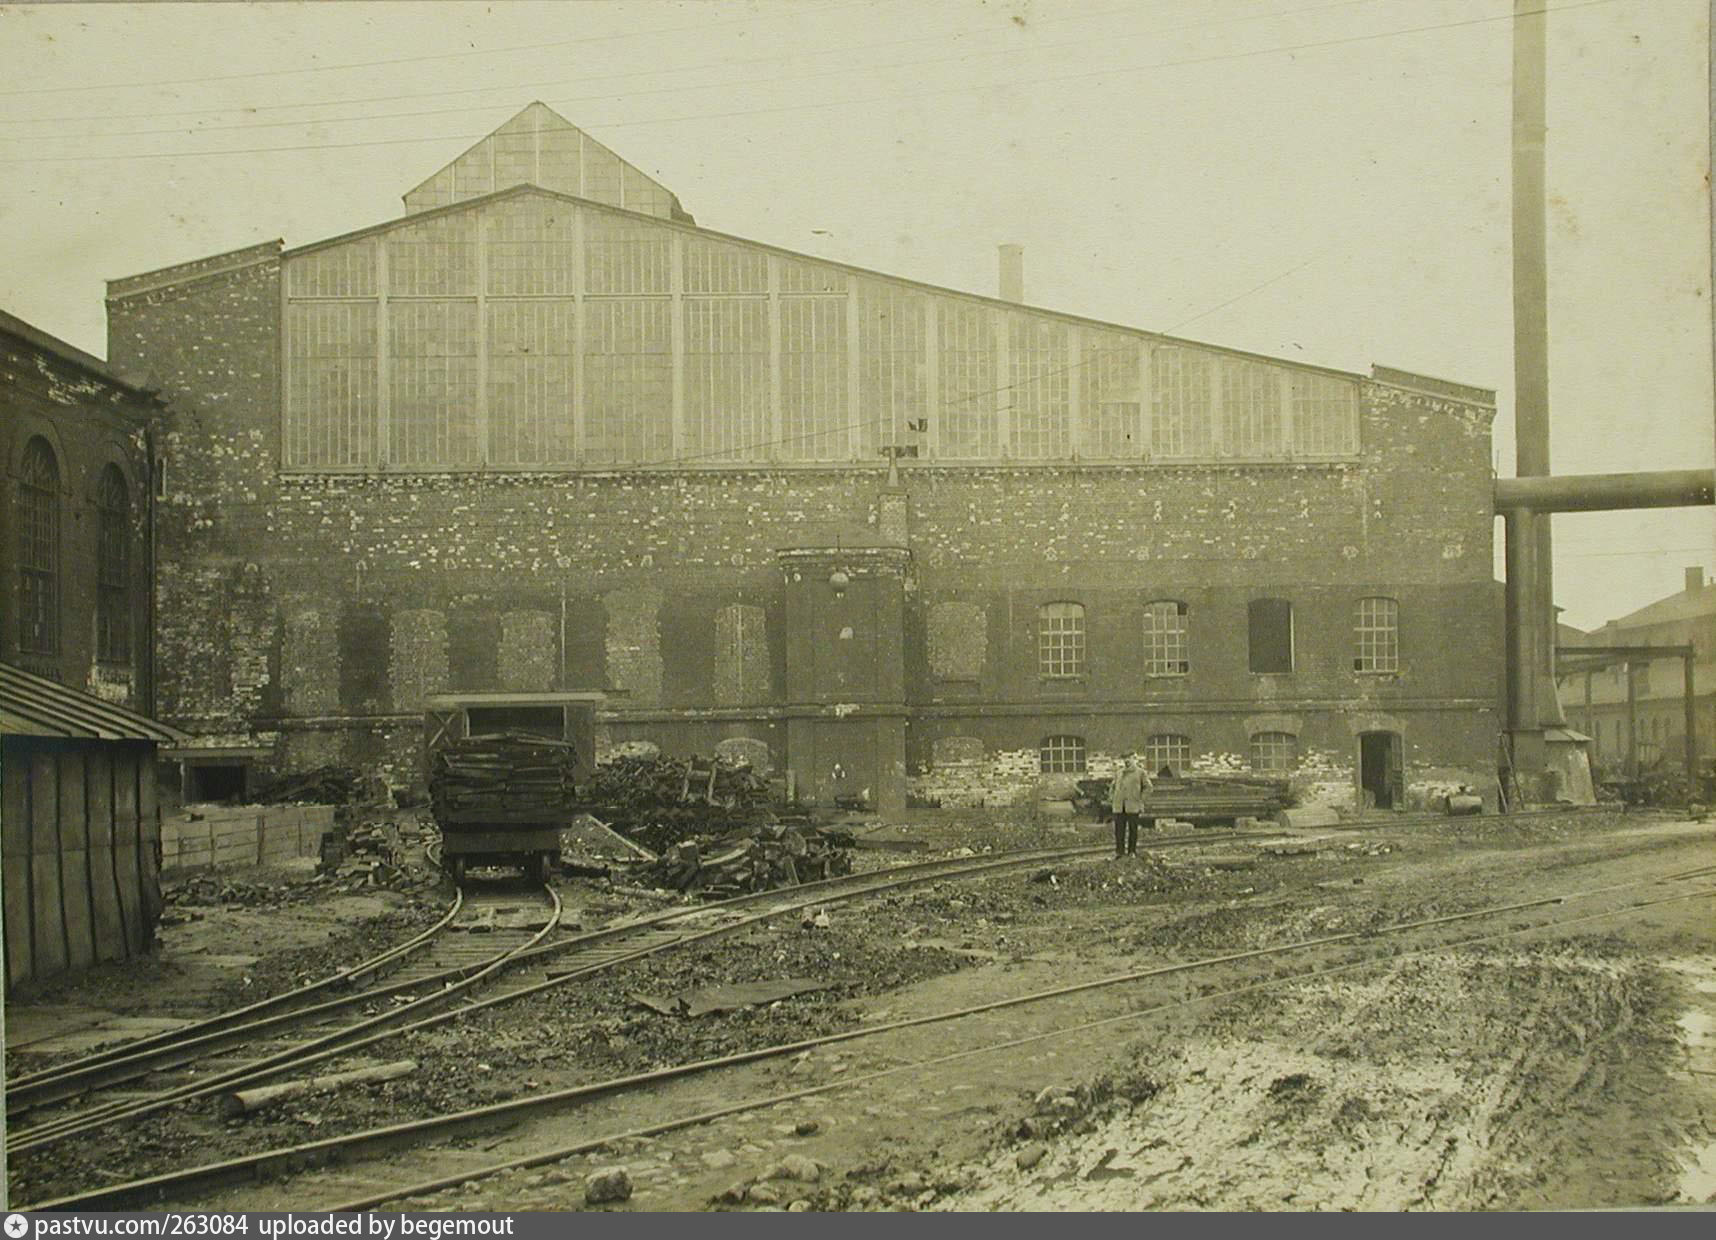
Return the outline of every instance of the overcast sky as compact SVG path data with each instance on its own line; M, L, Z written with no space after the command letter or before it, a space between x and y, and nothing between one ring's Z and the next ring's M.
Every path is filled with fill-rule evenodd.
M399 215L399 196L533 99L541 99L667 185L706 227L951 287L994 293L996 244L1024 244L1028 302L1361 373L1375 362L1498 389L1497 468L1513 473L1509 188L1511 0L810 0L800 3L589 3L0 6L0 230L11 252L0 268L0 307L105 357L104 280L272 238L299 245ZM1707 0L1548 0L1552 455L1557 473L1711 466L1716 449L1711 363ZM1684 565L1716 566L1716 509L1557 517L1556 589L1568 621L1588 628L1680 588Z

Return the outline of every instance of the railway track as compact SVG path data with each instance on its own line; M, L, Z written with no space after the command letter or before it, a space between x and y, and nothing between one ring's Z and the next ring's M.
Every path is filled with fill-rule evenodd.
M256 1154L41 1203L34 1209L94 1209L155 1200L166 1193L284 1173L325 1162L417 1145L428 1140L500 1127L525 1117L680 1078L917 1026L961 1019L1010 1007L1045 1002L1075 993L1332 947L1356 949L1357 957L1330 969L1269 975L1268 980L1138 1010L1093 1024L1107 1024L1335 972L1362 968L1410 955L1560 928L1623 915L1663 903L1716 896L1716 887L1700 887L1575 917L1513 924L1502 930L1401 948L1390 940L1483 920L1522 914L1645 887L1688 882L1716 874L1716 866L1362 931L1340 934L1136 971L964 1008L668 1068ZM901 1072L1093 1027L1089 1022L1049 1033L779 1095L627 1133L614 1134L452 1177L450 1183L560 1159L627 1136L652 1135ZM444 1187L439 1181L408 1186L332 1208L355 1209Z
M216 1071L144 1096L124 1095L82 1110L56 1115L8 1133L9 1157L18 1157L120 1122L141 1119L165 1108L280 1077L331 1059L352 1055L400 1034L424 1030L636 960L735 932L816 905L841 903L886 891L1107 854L1107 844L1036 849L926 861L663 911L563 939L547 938L560 916L559 895L550 887L554 918L525 944L506 944L474 959L447 960L435 952L396 979L361 994L265 1014L251 1022L229 1020L236 1012L202 1022L189 1038L160 1035L139 1051L135 1043L30 1079L33 1106L196 1063ZM1149 850L1272 836L1271 832L1199 831L1147 841ZM480 919L483 907L466 893L460 906L434 928L444 942L455 925L454 914ZM422 1015L487 979L494 992L451 1009ZM264 1039L264 1053L233 1060L231 1051ZM350 1012L386 1001L394 1005L351 1022ZM308 1039L286 1043L288 1032L309 1027ZM369 973L376 960L348 969L347 974Z
M6 1095L9 1119L15 1105L37 1116L34 1122L8 1132L7 1149L14 1156L124 1120L137 1119L173 1104L278 1076L344 1053L348 1043L374 1037L377 1031L444 1005L499 972L523 953L544 943L559 926L564 906L557 890L548 885L536 893L544 908L535 914L521 911L532 895L503 887L460 891L446 916L422 934L333 977L279 997L14 1082ZM41 1117L53 1104L192 1065L199 1066L194 1079L140 1097L124 1093L83 1109ZM356 993L320 998L337 985L351 985L393 966L395 978Z

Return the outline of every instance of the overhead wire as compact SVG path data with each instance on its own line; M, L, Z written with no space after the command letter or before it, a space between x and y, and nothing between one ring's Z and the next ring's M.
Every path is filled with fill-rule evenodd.
M595 123L587 128L619 129L693 121L707 121L876 104L887 105L957 94L1121 76L1163 68L1175 68L1313 50L1514 20L1513 13L1227 53L1125 66L1116 66L1092 71L920 92L716 112L701 112L677 116ZM369 140L339 143L315 143L170 152L134 152L106 155L0 157L0 164L50 163L158 159L192 159L217 156L370 148L386 146L481 140L487 133ZM1622 0L1578 0L1574 3L1524 11L1523 15L1569 12L1614 4Z

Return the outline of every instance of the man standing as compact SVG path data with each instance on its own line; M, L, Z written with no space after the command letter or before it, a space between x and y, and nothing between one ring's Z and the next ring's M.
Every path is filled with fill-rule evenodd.
M1136 854L1139 819L1145 807L1145 799L1154 786L1135 756L1127 759L1123 769L1115 778L1111 790L1111 809L1114 817L1116 857Z

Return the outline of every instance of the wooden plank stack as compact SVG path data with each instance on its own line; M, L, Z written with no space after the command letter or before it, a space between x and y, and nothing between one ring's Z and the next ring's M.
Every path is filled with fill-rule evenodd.
M669 890L701 893L715 898L796 885L851 873L849 850L855 842L850 833L839 829L796 824L757 827L704 845L687 840L673 845L658 861L634 872L634 881Z
M659 853L692 836L716 835L774 819L769 781L749 768L704 758L686 758L626 756L599 765L581 790L581 803L588 811L627 837Z
M570 816L575 798L576 751L574 745L529 733L510 731L474 736L451 742L434 752L429 782L434 815L442 822L555 822Z
M1223 822L1243 817L1270 818L1292 802L1287 780L1248 775L1155 777L1153 791L1147 796L1144 817L1177 819L1193 822ZM1079 780L1077 805L1107 818L1109 813L1111 780L1105 779Z

